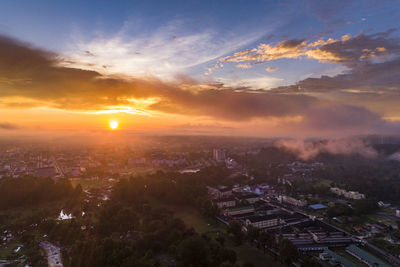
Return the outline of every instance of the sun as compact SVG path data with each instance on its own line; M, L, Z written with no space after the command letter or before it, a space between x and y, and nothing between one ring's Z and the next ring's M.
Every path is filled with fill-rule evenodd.
M109 127L114 130L118 128L119 126L119 122L115 120L111 120L109 123Z

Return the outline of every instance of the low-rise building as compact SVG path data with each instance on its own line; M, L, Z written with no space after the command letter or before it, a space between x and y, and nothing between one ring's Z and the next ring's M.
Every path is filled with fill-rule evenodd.
M347 252L358 259L363 262L367 265L371 267L389 267L389 265L385 263L381 260L377 258L368 252L360 248L355 245L351 245L346 248L346 252Z
M47 167L37 168L35 171L35 175L41 177L54 177L56 175L56 171L54 167L50 166L52 167Z
M400 217L400 210L397 209L396 212L396 216L399 217Z
M222 198L214 200L214 202L221 210L221 208L234 207L236 206L236 199L233 197L225 197L227 198Z
M253 206L251 205L247 206L245 206L237 207L227 208L225 211L225 215L228 216L232 216L246 214L251 213L255 211Z
M264 215L260 216L258 215L247 217L245 221L245 225L247 226L252 225L253 227L260 228L266 228L276 226L282 223L279 217L275 215L271 214L272 215Z
M319 258L324 261L329 261L330 265L334 265L333 266L337 265L345 267L357 267L357 265L351 262L345 258L332 251L328 249L327 249L323 252L319 254Z
M252 204L260 200L260 196L254 193L248 192L238 192L234 194L239 201L246 201L250 204Z
M230 187L225 186L213 187L207 186L208 193L210 197L214 198L214 199L231 197L232 195L232 188Z
M282 202L290 204L295 206L302 207L306 206L307 205L307 201L305 200L299 200L289 196L284 195L280 195L278 198L279 201Z
M365 197L365 195L358 192L352 191L347 191L343 189L335 187L330 188L330 190L331 192L337 194L335 195L343 196L347 198L358 200L360 199L364 199Z

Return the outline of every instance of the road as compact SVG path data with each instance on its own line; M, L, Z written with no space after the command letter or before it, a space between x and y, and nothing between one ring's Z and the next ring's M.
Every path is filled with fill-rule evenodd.
M45 241L44 241L40 243L40 245L45 251L47 256L48 262L48 266L51 267L63 267L63 265L61 259L61 255L60 248L54 245L49 242Z

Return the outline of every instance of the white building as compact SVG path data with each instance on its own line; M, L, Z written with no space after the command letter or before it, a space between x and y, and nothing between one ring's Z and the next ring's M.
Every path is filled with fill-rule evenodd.
M335 187L331 187L330 190L331 192L336 194L340 196L343 196L350 199L356 199L354 200L364 199L365 197L365 195L358 192L352 191L346 191L346 190Z
M228 197L226 198L218 199L213 202L219 207L217 208L222 208L235 207L236 205L236 199L233 197Z
M259 216L255 215L257 216L251 216L247 218L245 222L246 226L252 225L253 227L260 228L266 228L276 226L280 224L281 222L280 218L278 216L274 215L267 215Z
M400 217L400 210L396 210L396 216L399 217Z
M307 205L307 201L305 200L299 200L289 196L284 195L280 195L278 198L279 201L282 202L290 204L295 206L302 207L306 206Z
M253 206L251 205L249 206L236 207L228 208L225 212L225 216L231 216L244 214L253 213L255 210Z

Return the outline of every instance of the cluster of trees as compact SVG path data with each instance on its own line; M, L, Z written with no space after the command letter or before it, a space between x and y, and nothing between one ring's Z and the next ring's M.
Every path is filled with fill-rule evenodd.
M351 208L349 205L348 205L337 203L336 202L334 206L328 208L327 213L328 217L349 216L359 216L371 213L377 210L378 208L377 201L373 199L362 199L360 200L355 200Z
M122 181L117 184L110 200L104 203L95 213L95 219L91 221L91 225L82 230L84 220L78 217L67 221L42 223L43 230L49 233L49 238L69 248L63 251L65 255L65 266L158 266L165 261L172 260L179 266L233 266L236 261L236 253L227 247L217 238L198 235L192 228L187 228L183 221L174 217L172 213L161 208L153 208L146 199L148 192L137 188L129 183L139 184L132 181ZM135 192L142 192L135 196Z
M277 238L271 233L263 231L258 228L253 227L249 225L246 235L246 239L252 243L256 243L258 247L263 249L265 254L267 248L272 249L275 251L279 251L279 260L288 266L292 266L290 265L299 258L299 253L296 247L290 240L283 238ZM234 231L234 235L239 235L237 228L237 223L233 221L230 223L229 228L231 232ZM278 256L275 253L274 256Z
M375 159L367 159L359 157L343 157L342 158L326 162L324 168L320 169L314 173L314 176L323 179L328 179L333 181L338 185L347 190L357 191L366 194L368 198L373 198L384 201L393 202L397 202L400 198L400 163L377 158Z
M250 169L250 175L255 178L249 183L258 183L267 182L270 184L275 184L277 180L277 177L282 177L287 171L287 167L282 163L287 163L296 160L296 156L294 154L284 150L277 147L269 146L271 147L265 147L260 150L259 153L254 154L236 155L231 155L235 160Z
M74 189L68 179L54 180L50 178L42 178L26 176L27 177L21 177L17 179L13 178L6 178L0 179L0 209L4 209L27 205L33 205L61 199L74 195ZM77 191L82 190L78 188Z
M218 211L212 204L208 197L207 192L206 185L213 184L220 184L224 178L228 176L229 170L222 166L217 166L203 169L196 173L190 173L162 172L160 171L156 173L143 176L139 176L133 177L128 180L120 180L114 187L112 199L129 203L133 205L142 205L150 199L155 199L160 202L175 205L186 205L198 208L201 213L209 217L214 217Z

